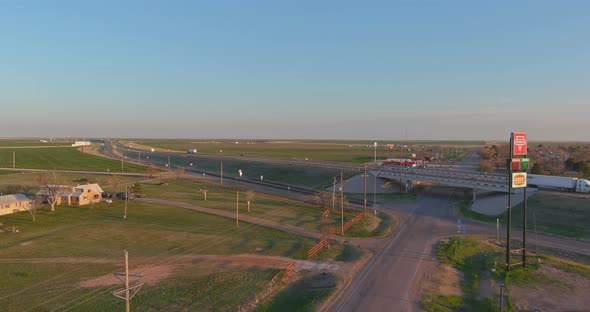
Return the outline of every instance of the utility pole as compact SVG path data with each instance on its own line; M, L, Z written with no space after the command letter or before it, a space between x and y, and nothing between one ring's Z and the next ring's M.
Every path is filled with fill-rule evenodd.
M221 162L220 169L220 184L223 185L223 162Z
M121 158L121 171L123 174L124 170L124 160L125 159Z
M335 208L335 201L336 197L335 193L336 177L334 177L333 180L333 188L332 205L332 212Z
M125 195L125 207L124 218L125 220L127 216L128 202L129 195L128 194L128 186L126 186Z
M344 208L343 199L343 188L344 190L343 181L343 175L341 172L340 181L340 188L341 214L341 235L344 236L344 215L343 206Z
M138 163L141 164L141 153L142 152L138 151Z
M171 170L170 155L169 157L168 155L168 171L172 171Z
M236 191L236 228L239 228L239 191Z
M133 286L130 286L129 276L140 278L143 276L140 274L129 274L128 254L127 250L124 250L125 258L125 272L114 272L114 274L117 278L122 279L119 277L124 276L125 289L118 290L113 292L113 295L126 301L126 312L130 312L130 301L135 295L143 285L143 283L138 284Z
M527 186L525 186L524 189L524 199L523 220L523 233L522 242L523 246L522 247L522 257L523 267L526 267L526 249L527 249L526 245L526 241L527 221L527 192Z
M128 253L126 249L125 252L125 287L126 307L126 312L130 312L130 301L129 282L129 276L128 257Z
M13 168L15 168L15 153L13 150Z
M510 254L511 250L510 247L511 221L511 210L512 188L512 175L513 171L512 164L512 159L514 151L513 150L513 137L511 134L510 141L510 153L509 157L510 157L507 161L508 170L509 175L508 190L508 196L507 219L507 231L506 254L506 271L510 271Z
M376 158L376 149L378 144L376 143L378 142L374 142L374 161L375 165L377 163Z
M365 165L364 168L364 202L363 213L365 213L366 215L367 197L367 165Z

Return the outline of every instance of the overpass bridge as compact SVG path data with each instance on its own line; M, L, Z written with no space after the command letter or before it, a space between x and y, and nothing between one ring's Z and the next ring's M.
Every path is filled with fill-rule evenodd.
M474 190L474 198L477 190L484 190L508 193L508 186L509 180L507 174L499 174L459 171L447 169L427 168L413 168L394 166L381 166L370 170L369 173L374 176L396 181L407 187L411 187L412 182L424 182L453 187L466 188Z

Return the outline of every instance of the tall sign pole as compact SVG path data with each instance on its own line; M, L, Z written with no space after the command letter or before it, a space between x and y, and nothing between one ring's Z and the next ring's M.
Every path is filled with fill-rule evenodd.
M512 132L510 139L510 157L507 161L507 165L509 173L509 183L507 227L506 260L507 271L510 271L510 255L511 251L510 246L511 218L511 204L512 190L515 188L524 188L523 230L522 245L523 243L522 254L522 261L523 267L526 267L526 239L527 217L527 171L530 160L527 156L527 134L523 132Z
M364 202L363 211L366 215L367 197L367 165L365 165L364 169Z
M513 147L513 135L511 135L510 140L510 157L507 161L508 172L509 176L508 194L507 215L507 232L506 253L506 271L510 271L510 250L511 218L511 208L512 186L512 169Z

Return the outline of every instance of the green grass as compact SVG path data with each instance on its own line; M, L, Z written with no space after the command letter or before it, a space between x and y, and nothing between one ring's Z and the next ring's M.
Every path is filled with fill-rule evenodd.
M449 296L435 295L431 294L423 297L421 301L421 304L425 311L432 312L452 312L457 310L463 307L464 303L462 297L458 296Z
M281 158L293 158L315 160L350 162L369 162L373 160L375 150L372 141L353 141L347 140L339 141L317 140L277 140L273 141L267 140L257 140L239 141L240 144L235 144L235 140L200 140L131 140L125 141L126 145L137 143L162 150L185 151L189 149L197 149L200 154L207 154L260 157ZM398 144L409 144L419 151L427 151L435 146L455 146L460 150L465 150L470 145L483 145L482 141L432 141L392 142L378 142L377 157L381 159L400 156L399 149L389 150L385 145L389 143ZM409 152L405 151L401 155L408 156Z
M414 193L375 193L376 201L389 202L404 202L415 201L418 195ZM363 200L365 195L362 193L345 193L345 196L352 199ZM373 194L367 193L367 200L372 202L373 198Z
M334 289L333 287L321 288L314 288L312 284L314 283L313 278L308 276L301 279L292 284L268 301L264 303L254 311L259 312L287 312L291 311L295 312L304 311L312 311L332 293ZM321 278L328 280L335 280L334 276L329 274Z
M583 240L590 240L590 208L590 198L586 198L576 197L565 194L543 192L539 192L528 199L528 207L527 211L528 227L528 231L534 231L536 226L536 230L541 233L563 236ZM506 224L507 216L507 212L497 216L490 216L478 213L470 210L470 201L464 200L457 203L457 208L463 216L480 221L495 223L499 217L501 224ZM512 224L517 228L522 228L523 218L524 204L522 203L512 208Z
M459 214L464 217L467 218L484 222L493 222L495 223L498 217L481 214L472 210L471 209L471 201L467 200L462 200L456 203L456 210L458 210Z
M210 208L234 212L236 200L236 190L203 181L182 180L168 180L168 186L160 186L157 181L143 183L143 191L146 197L184 202ZM266 195L259 193L255 193L255 197L251 204L250 212L247 212L246 192L240 191L240 210L241 214L274 221L287 225L298 227L319 232L321 231L321 214L327 208L321 208L317 206ZM345 235L372 236L381 236L392 226L393 222L388 215L380 214L377 219L370 215L366 219L375 220L377 227L362 221L352 226ZM340 209L335 209L325 221L333 227L338 227L341 223ZM345 222L355 217L359 212L345 212ZM203 194L198 191L201 189L208 189L207 202L203 198ZM368 227L375 228L369 231L364 230Z
M86 278L95 277L121 270L124 249L129 250L131 266L174 263L182 255L205 254L218 254L223 255L253 253L258 247L263 249L256 254L305 259L307 250L317 242L276 230L242 222L240 228L236 231L234 220L200 213L184 209L131 202L127 221L123 220L123 201L115 201L111 204L101 203L93 206L75 207L57 206L55 214L43 210L38 213L36 222L32 222L30 216L25 212L0 217L0 221L7 227L17 226L23 230L19 233L0 233L0 259L31 258L93 257L114 261L113 263L93 263L65 264L61 263L9 264L0 265L0 298L10 295L0 301L4 311L20 311L40 305L36 310L52 310L68 303L73 298L85 299L98 295L77 309L81 311L100 311L121 310L121 301L113 299L108 286L81 290L77 283ZM150 311L186 309L192 310L204 301L224 310L228 307L233 310L247 297L257 291L256 287L267 282L272 272L260 269L252 269L233 275L209 275L214 272L205 272L200 276L186 280L180 275L153 286L146 286L143 297L138 295L135 305L137 309ZM339 256L343 248L335 244L329 252L321 253L318 257L328 259ZM173 294L174 302L163 302L160 291ZM247 293L240 294L236 289L252 287ZM19 294L17 292L28 287L32 288ZM263 276L256 282L260 271ZM205 291L199 296L195 296L199 291Z
M189 154L179 154L171 157L171 167L174 168L182 167L200 172L204 172L219 175L221 168L221 162L223 162L224 182L229 185L235 184L238 177L238 170L242 170L243 174L243 179L254 179L259 180L262 175L264 180L278 182L293 186L301 186L314 189L318 191L332 185L334 177L339 176L342 171L333 169L290 165L286 164L276 164L242 159L238 158L221 160L211 156L197 156ZM151 161L163 167L168 163L168 155L151 154L149 156ZM130 158L137 157L137 153L120 151ZM353 173L344 171L344 177L347 178L353 175ZM189 165L193 162L193 166Z
M83 153L73 148L52 148L42 149L32 148L30 149L0 149L0 167L9 168L13 168L13 152L16 152L16 168L39 169L74 170L79 171L97 171L104 172L108 171L117 172L121 172L121 162L119 161L88 154ZM147 167L126 163L124 166L124 172L145 172Z
M71 146L72 142L59 141L47 142L41 142L40 139L26 138L14 138L12 139L0 139L0 147L27 147L31 146L40 147L48 147L67 146ZM48 138L42 138L46 140Z
M478 293L480 274L493 268L497 269L490 275L499 283L504 283L509 289L513 285L517 285L529 287L537 287L534 285L554 285L563 286L565 282L553 279L538 272L539 262L529 259L526 269L519 265L513 266L509 272L505 270L504 261L504 249L500 247L486 244L473 238L465 237L453 237L446 241L440 242L438 246L438 256L441 261L447 263L460 270L464 275L464 280L461 284L463 295L461 305L453 307L451 311L498 311L497 297L478 299L482 295ZM590 266L583 264L547 255L539 255L542 263L548 264L564 271L590 277ZM454 298L447 298L434 294L423 296L422 303L427 311L446 311L447 301ZM521 261L520 255L512 254L511 262L516 263ZM511 297L507 296L509 311L513 311Z
M89 183L97 183L102 187L105 192L118 192L123 191L126 185L145 179L142 177L133 177L119 176L115 177L103 175L97 175L77 173L64 173L58 175L61 184L71 185L84 184L79 179L87 179ZM28 195L35 195L39 187L37 180L39 173L31 172L19 172L11 171L6 174L0 175L0 192L6 193L10 193L9 190L15 186L21 186L17 188L17 193L24 193Z
M590 203L590 198L579 198L563 194L549 193L542 192L534 195L528 201L528 207L527 212L529 224L528 226L529 230L534 230L534 226L533 221L536 221L536 229L541 233L546 233L579 239L586 240L590 240ZM512 213L513 223L516 227L521 227L523 218L524 205L520 204L514 208Z

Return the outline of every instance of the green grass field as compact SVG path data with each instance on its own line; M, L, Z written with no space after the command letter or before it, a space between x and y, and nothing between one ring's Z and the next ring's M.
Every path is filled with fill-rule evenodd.
M155 148L160 150L183 151L190 149L197 149L200 154L208 154L259 157L282 158L293 158L315 160L349 162L369 162L373 160L375 152L372 141L325 141L317 140L313 141L289 140L258 140L246 141L240 140L238 144L231 140L124 140L126 145L138 144ZM418 153L430 150L434 146L453 147L459 150L463 150L472 145L484 145L483 141L420 141L408 142L392 141L390 142L378 142L377 159L384 159L390 157L410 157L411 152L405 151L400 153L399 149L389 150L385 144L407 144L412 146Z
M236 193L234 189L223 187L203 181L187 180L168 180L168 186L160 186L157 180L144 182L142 187L145 197L184 202L209 208L213 208L228 211L235 211ZM247 212L247 201L245 191L240 191L240 213L289 225L315 231L321 231L321 213L326 209L316 206L272 196L256 193L249 212ZM396 223L388 215L380 214L377 219L371 214L363 221L352 226L346 234L356 236L380 236L387 232ZM335 209L326 221L333 226L339 226L341 221L340 210ZM353 218L358 212L345 212L345 222ZM206 202L203 194L199 192L200 188L208 190Z
M277 272L273 269L251 267L246 269L200 266L199 262L183 261L183 257L200 254L213 255L227 255L249 253L305 259L307 250L317 242L276 230L242 222L239 229L235 229L234 220L204 214L184 209L131 202L127 221L123 220L123 201L115 201L111 204L104 203L82 207L70 207L58 206L55 213L48 213L45 209L38 213L36 222L32 222L28 213L24 212L0 217L0 221L7 228L14 226L21 228L21 233L0 233L0 259L59 258L65 259L54 262L26 263L3 263L0 267L0 302L3 311L24 311L29 309L41 311L71 308L76 311L119 311L123 306L123 301L112 296L112 290L121 288L121 284L89 287L81 287L81 282L122 270L124 248L129 251L131 268L147 272L158 266L173 266L172 271L158 283L147 284L133 300L133 309L145 311L196 310L207 306L214 310L233 310L264 287ZM335 259L344 249L335 245L330 251L321 252L317 257L321 259ZM90 259L104 259L105 262L94 262Z
M570 194L565 194L545 192L539 192L528 199L527 220L528 218L528 230L543 233L564 236L584 240L590 240L590 208L590 198L576 197ZM459 202L457 206L460 212L466 217L485 222L496 223L496 218L500 218L501 224L506 224L507 214L503 213L497 217L480 214L469 209L470 202L466 200ZM524 204L522 203L512 208L512 222L515 227L522 228Z
M97 175L77 173L61 173L57 175L61 184L70 185L85 184L84 179L91 183L98 183L105 192L120 192L125 190L125 186L143 180L144 177L111 176L103 175ZM15 193L23 193L30 196L36 194L39 188L37 180L40 174L35 172L23 172L7 171L0 174L0 192L7 194L16 189Z
M230 184L236 181L238 174L238 170L242 170L244 179L259 179L262 175L264 180L278 182L288 184L295 186L302 186L318 190L332 185L333 177L340 176L341 170L312 167L295 166L293 165L268 163L257 161L245 160L237 158L220 160L212 157L203 157L184 154L171 156L171 167L174 169L182 167L200 172L212 173L219 176L221 168L221 162L223 162L223 169L226 183ZM163 167L167 164L168 160L166 155L150 155L150 160L153 161ZM124 154L130 158L137 157L137 154L127 152ZM345 178L352 175L352 172L344 172ZM189 166L191 162L194 166Z
M526 269L519 265L513 266L508 273L504 265L504 251L503 247L492 245L470 237L453 237L439 243L437 254L440 261L451 265L463 273L465 279L460 283L462 296L444 296L437 294L425 294L421 302L423 308L427 311L499 311L498 296L494 294L488 297L482 295L480 285L483 274L489 275L488 279L492 279L498 283L504 283L510 289L511 285L519 285L534 289L538 286L543 284L562 285L562 281L553 279L539 272L540 263L554 267L564 271L579 274L586 277L590 277L590 266L548 255L542 255L530 256ZM506 299L508 311L514 311L509 291ZM512 254L512 263L520 262L520 255ZM492 273L491 268L495 268Z
M31 146L40 147L46 147L71 146L72 142L59 141L45 142L41 142L40 139L26 138L6 138L4 139L0 139L0 148L5 147L33 147ZM48 140L46 137L44 140Z
M121 172L121 162L119 161L88 154L83 153L73 148L31 148L29 149L0 149L0 167L9 168L13 168L13 152L15 152L16 164L16 168L37 169L50 169L65 170L88 171L99 171L104 172L108 171L117 172ZM133 164L124 163L124 172L145 172L146 167Z

